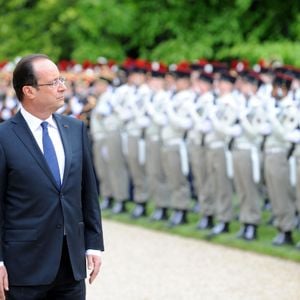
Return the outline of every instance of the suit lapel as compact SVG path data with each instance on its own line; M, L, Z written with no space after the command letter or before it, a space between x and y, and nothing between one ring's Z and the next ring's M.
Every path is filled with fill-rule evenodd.
M62 188L63 186L66 178L67 178L71 163L72 156L72 152L70 135L70 131L68 122L59 115L58 114L54 114L53 116L57 124L62 141L64 149L65 155L65 165L63 178L62 183Z
M21 141L36 161L41 168L46 174L56 187L57 189L58 187L52 174L48 166L43 154L38 145L32 133L22 115L19 110L19 112L11 119L11 122L16 126L13 126L13 130L17 136Z

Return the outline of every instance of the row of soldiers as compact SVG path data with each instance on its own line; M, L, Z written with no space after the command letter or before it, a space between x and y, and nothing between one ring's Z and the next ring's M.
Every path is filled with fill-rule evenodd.
M209 238L229 231L234 216L233 195L235 191L239 204L239 219L242 225L237 237L249 240L257 239L257 229L261 220L261 199L270 198L274 225L279 232L273 240L274 245L294 244L292 233L297 225L300 208L300 176L299 84L300 72L293 68L262 69L260 74L251 70L235 74L222 65L216 65L209 72L200 66L196 69L185 63L177 65L171 73L161 64L153 64L151 71L139 61L127 66L127 82L116 88L112 87L108 78L100 77L95 83L99 92L96 105L91 114L91 134L93 141L93 150L102 198L102 209L111 209L115 215L126 211L126 202L130 197L130 191L128 187L132 184L135 207L131 213L133 218L138 218L147 214L147 208L150 198L155 202L155 210L150 217L153 221L166 220L169 226L177 226L187 222L187 216L191 203L191 191L189 179L191 177L196 196L201 208L201 218L197 226L198 230L210 229Z
M132 214L133 219L145 216L150 199L156 205L150 220L166 220L170 227L186 223L191 204L191 194L195 194L201 209L201 218L196 226L200 230L209 230L209 238L230 231L230 224L235 217L233 205L233 193L237 195L241 228L237 236L247 240L257 239L257 229L261 221L261 199L269 199L272 207L273 224L279 232L273 241L274 245L294 244L292 232L296 229L300 208L300 152L299 108L300 100L300 71L292 67L262 68L257 72L250 70L230 70L227 65L220 63L209 64L201 62L192 65L184 62L171 69L160 63L149 64L141 60L128 60L117 73L102 65L100 72L65 72L70 85L66 97L66 104L59 112L84 120L90 129L96 170L99 179L102 202L102 209L111 209L114 214L125 212L128 199L136 202ZM0 86L0 92L3 99L0 109L3 121L13 115L18 107L15 96L9 92L9 82L6 87Z
M0 122L7 120L10 118L17 112L19 104L11 83L11 73L5 72L6 73L1 73L1 68L0 70Z

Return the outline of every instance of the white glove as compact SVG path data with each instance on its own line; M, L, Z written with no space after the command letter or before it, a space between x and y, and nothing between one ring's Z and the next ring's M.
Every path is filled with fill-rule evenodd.
M261 125L259 129L259 132L263 135L268 135L272 132L272 128L270 124L269 123L265 123Z
M131 111L127 109L123 109L120 114L120 119L121 117L122 121L128 121L132 116L132 115Z
M295 130L289 133L287 133L286 138L289 142L295 143L299 143L300 141L300 130Z
M240 136L242 132L242 129L240 125L237 124L235 125L234 126L230 128L229 133L231 136L236 137Z
M1 118L4 120L9 120L7 119L11 118L12 114L11 110L5 108L5 109L2 110L1 114Z
M276 119L279 111L279 109L275 107L271 109L268 111L268 117L270 121L272 121Z
M211 120L212 118L212 120L216 118L216 114L217 110L218 110L216 106L211 106L208 111L208 115Z
M141 117L140 116L137 120L137 125L138 123L139 127L144 128L148 127L150 123L150 119L148 117L144 116Z
M109 106L105 103L102 104L98 106L100 107L97 107L97 112L103 116L108 116L111 112L111 110Z
M211 131L212 130L212 126L210 121L208 120L206 120L202 122L199 129L204 133L207 133Z
M162 114L158 114L153 116L155 123L156 123L161 126L165 126L168 122L168 118L164 115Z
M240 120L242 120L246 119L246 118L248 114L248 110L244 109L243 109L239 111L239 115L238 115Z

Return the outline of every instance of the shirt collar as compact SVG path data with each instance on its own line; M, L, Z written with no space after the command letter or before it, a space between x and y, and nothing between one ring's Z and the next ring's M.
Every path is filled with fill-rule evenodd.
M57 129L57 126L54 120L52 115L50 115L50 117L45 120L42 120L38 118L30 113L22 106L21 107L20 111L30 129L33 132L41 128L41 123L44 121L48 122L50 127Z

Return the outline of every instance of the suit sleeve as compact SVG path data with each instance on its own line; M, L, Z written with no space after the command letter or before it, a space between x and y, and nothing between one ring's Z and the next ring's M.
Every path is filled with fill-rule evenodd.
M90 143L88 137L86 127L82 122L83 151L83 156L82 179L82 204L83 214L85 226L85 244L86 250L89 249L99 250L103 251L104 247L100 207L99 202L99 197L96 178L95 171L93 166Z

